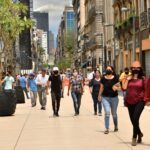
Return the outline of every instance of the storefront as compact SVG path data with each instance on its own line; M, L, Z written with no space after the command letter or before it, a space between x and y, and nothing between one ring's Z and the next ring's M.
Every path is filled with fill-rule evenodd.
M144 39L146 40L142 40L142 48L143 58L143 62L144 68L146 75L150 75L150 39Z

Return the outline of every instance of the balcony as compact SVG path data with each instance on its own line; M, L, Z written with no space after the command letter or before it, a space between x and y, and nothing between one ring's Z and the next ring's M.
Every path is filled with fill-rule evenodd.
M94 37L93 39L92 39L84 44L84 49L86 50L91 48L96 45L96 41Z
M95 7L91 7L93 8L89 9L88 14L88 21L92 20L96 14L96 10Z
M143 29L147 28L148 22L148 20L147 11L143 12L140 14L140 27Z

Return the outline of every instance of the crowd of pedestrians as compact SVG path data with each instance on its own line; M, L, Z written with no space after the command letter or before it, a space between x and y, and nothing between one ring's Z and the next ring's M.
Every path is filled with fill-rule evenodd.
M140 128L139 120L145 105L150 105L150 99L148 99L148 103L144 101L144 94L147 89L145 89L146 82L143 71L141 65L138 61L132 63L131 69L127 68L124 69L124 72L117 76L114 69L112 66L107 66L104 74L100 73L99 69L95 69L90 75L89 82L89 91L91 94L91 100L93 100L93 105L94 115L102 116L102 105L104 110L104 117L105 129L104 134L109 134L110 118L110 114L112 115L114 126L114 132L117 132L119 130L118 125L118 118L117 111L119 100L118 95L118 91L122 90L124 102L124 104L127 108L129 113L129 117L131 121L133 128L132 143L131 141L132 146L136 146L137 143L141 143L142 141L143 134ZM71 95L73 103L74 111L74 115L76 116L80 115L80 111L82 96L84 92L85 80L84 76L81 70L77 70L75 69L67 74L63 71L60 71L58 67L54 67L52 70L50 75L48 75L46 70L42 69L40 73L36 74L35 73L31 73L27 75L20 75L16 76L16 84L13 76L9 70L6 75L4 73L1 83L3 87L3 90L10 90L14 88L15 84L21 86L26 95L26 99L31 99L31 106L35 107L37 103L37 99L38 97L41 106L41 110L46 110L47 98L48 93L49 95L49 89L51 89L50 94L51 94L52 108L54 117L59 117L59 111L61 102L61 98L65 98L64 92L65 82L66 77L69 81L67 95Z

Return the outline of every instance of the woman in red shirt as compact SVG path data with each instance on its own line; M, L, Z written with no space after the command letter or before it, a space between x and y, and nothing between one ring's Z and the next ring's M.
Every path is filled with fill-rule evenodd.
M139 120L142 112L144 108L145 103L144 102L144 84L143 71L141 67L141 65L139 61L134 61L131 68L132 74L132 75L127 77L123 82L123 87L126 91L127 89L126 102L131 122L133 126L133 133L132 142L132 146L136 146L137 142L140 143L142 142L143 133L142 133L140 128L139 125Z

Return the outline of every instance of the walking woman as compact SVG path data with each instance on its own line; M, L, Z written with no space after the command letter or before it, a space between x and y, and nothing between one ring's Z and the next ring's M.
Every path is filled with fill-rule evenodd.
M97 115L97 106L98 108L98 112L101 117L102 113L102 108L101 101L98 101L98 96L101 83L101 74L99 70L98 69L95 73L95 77L90 81L89 85L90 89L90 93L92 94L93 103L94 109L94 115Z
M105 126L106 130L105 130L104 134L108 134L109 132L109 126L110 114L110 110L111 112L113 117L114 127L114 132L117 132L118 130L118 119L117 115L118 99L118 93L117 91L119 87L119 82L118 78L115 74L114 70L112 66L107 66L106 71L106 76L105 74L103 78L102 76L101 83L101 85L99 95L99 101L103 101L102 102L104 108L105 114Z
M80 111L79 113L81 103L81 99L83 91L83 82L81 77L78 73L77 70L74 70L73 72L73 76L70 78L68 87L68 91L67 95L69 96L69 92L71 87L71 94L73 101L75 113L75 116L79 115Z
M137 142L140 143L142 142L143 133L141 131L139 124L139 120L142 112L144 108L144 82L143 73L140 62L138 61L134 61L131 68L132 74L132 75L127 77L123 82L123 87L127 92L125 100L126 100L126 105L127 105L130 118L131 122L133 126L133 133L131 146L136 146Z

